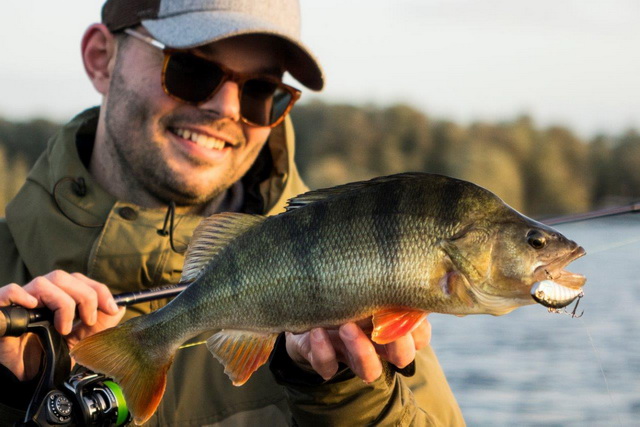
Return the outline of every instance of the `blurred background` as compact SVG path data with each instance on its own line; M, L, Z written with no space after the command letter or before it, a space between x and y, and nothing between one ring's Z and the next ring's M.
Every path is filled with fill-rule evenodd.
M632 0L301 0L304 41L322 62L328 79L325 91L316 94L306 90L292 114L298 138L297 158L302 174L311 187L320 187L403 171L435 172L470 180L492 190L512 206L533 217L544 218L640 201L640 1ZM640 316L632 314L640 301L639 270L640 230L637 217L628 215L621 219L586 221L562 228L591 254L575 264L589 275L584 319L545 315L543 307L526 307L504 318L475 317L462 319L433 315L435 346L470 425L591 425L634 424L640 415ZM19 188L31 166L57 128L80 111L101 101L85 77L80 58L80 39L88 24L98 21L102 0L0 2L0 39L3 47L0 62L0 210Z
M321 61L327 74L326 90L318 94L307 91L292 113L300 144L297 153L302 174L313 188L403 171L431 171L467 179L493 190L508 203L530 215L539 217L586 211L599 207L624 203L640 196L640 59L639 1L635 0L549 0L527 1L497 0L326 0L322 1L302 0L303 38ZM0 172L6 176L0 189L0 208L16 192L26 172L57 127L88 106L99 104L99 98L84 75L79 52L81 34L90 23L98 21L102 0L66 0L64 14L59 3L40 0L26 0L0 4L0 40L4 40L0 76Z

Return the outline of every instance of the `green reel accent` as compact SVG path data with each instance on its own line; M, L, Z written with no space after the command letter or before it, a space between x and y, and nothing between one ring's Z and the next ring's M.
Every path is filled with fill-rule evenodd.
M103 384L109 388L115 396L117 403L118 407L116 425L117 426L123 425L127 421L129 414L128 407L120 386L116 383L112 381L104 381Z

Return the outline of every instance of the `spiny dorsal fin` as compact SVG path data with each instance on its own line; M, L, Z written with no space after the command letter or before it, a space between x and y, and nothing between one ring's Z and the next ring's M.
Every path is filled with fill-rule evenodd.
M213 257L230 242L238 236L264 221L265 216L237 213L231 213L226 213L216 214L202 220L195 230L186 253L181 282L189 282L195 280L209 260Z
M428 174L407 172L409 173L404 173L374 178L370 180L353 182L333 187L314 190L299 195L288 200L285 208L287 212L299 208L306 206L312 203L324 200L354 191L358 191L368 187L401 179L424 177Z

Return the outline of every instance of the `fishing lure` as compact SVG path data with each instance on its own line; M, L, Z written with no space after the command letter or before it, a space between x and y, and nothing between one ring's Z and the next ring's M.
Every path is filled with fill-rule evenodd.
M576 289L563 286L551 280L544 280L537 283L532 287L531 292L532 297L539 303L547 307L549 312L554 313L565 313L571 315L572 318L581 317L584 312L579 315L576 314L578 305L580 300L584 294L581 288ZM577 299L576 305L570 313L564 308Z

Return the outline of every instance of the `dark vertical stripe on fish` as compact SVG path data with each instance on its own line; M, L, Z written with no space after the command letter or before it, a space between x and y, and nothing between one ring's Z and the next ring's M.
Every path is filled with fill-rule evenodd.
M376 244L379 256L383 264L388 267L396 265L399 261L401 256L400 252L401 248L400 242L402 215L388 215L387 212L402 210L402 198L403 190L402 186L395 186L387 185L389 191L384 191L376 192L372 201L374 205L372 209L374 216L373 224L376 229L372 231L376 239Z
M233 251L228 251L227 260L227 265L225 269L227 274L227 280L226 282L232 295L233 295L235 300L241 295L238 291L244 282L243 273L240 267L241 265L241 261L237 259L236 253Z
M465 217L466 212L464 212L465 207L462 202L464 195L464 187L456 181L447 181L443 187L444 194L443 195L447 203L443 205L444 211L440 213L442 217L446 219L448 222L455 223L457 219Z
M305 297L312 301L316 301L320 304L311 305L309 315L316 317L323 313L313 312L321 309L325 304L319 303L326 297L320 284L321 281L320 276L324 268L318 263L326 257L324 242L322 236L327 237L322 231L327 225L329 217L329 207L327 203L320 202L315 204L311 208L313 214L306 216L304 221L296 223L301 225L296 240L297 243L296 254L298 265L298 269L308 280Z

